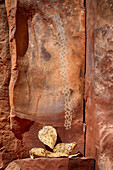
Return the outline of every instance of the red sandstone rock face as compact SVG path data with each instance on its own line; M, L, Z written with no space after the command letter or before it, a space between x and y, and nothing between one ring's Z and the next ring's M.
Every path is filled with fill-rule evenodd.
M8 165L8 167L4 170L32 170L30 169L35 170L46 170L44 169L49 170L54 170L52 169L57 170L94 170L94 168L95 164L94 159L88 158L84 158L84 157L82 158L71 159L65 158L38 158L34 160L30 159L26 159L13 161L13 162Z
M12 58L12 71L10 89L10 99L11 107L14 108L14 117L11 116L12 128L16 136L11 132L9 125L9 100L8 91L10 72L10 62L8 42L8 31L6 15L3 1L0 1L0 82L0 168L5 167L8 163L14 159L28 157L28 151L33 147L44 147L42 143L38 141L37 134L40 128L42 128L43 124L39 124L39 117L37 117L37 113L46 113L51 116L53 114L52 119L48 119L47 116L40 117L40 122L44 121L44 125L47 121L52 120L51 125L55 123L59 136L58 141L69 142L73 139L79 144L76 150L78 151L80 147L83 152L82 112L82 93L84 62L84 17L83 6L81 2L73 1L74 7L71 3L67 4L64 3L60 9L64 8L64 13L60 14L63 19L64 29L65 29L68 48L69 60L69 75L72 88L72 98L75 109L75 117L77 117L72 128L72 131L65 131L63 124L64 117L63 96L61 92L62 85L59 76L59 61L55 59L59 53L59 45L57 41L55 29L52 18L49 18L49 12L45 13L47 6L45 7L43 3L39 6L38 12L36 12L31 3L31 5L26 1L18 1L18 6L16 0L7 0L6 3L7 9L7 13L9 20L9 28L10 50ZM112 113L113 108L112 99L112 60L113 32L111 27L112 17L112 6L111 1L96 1L87 0L87 47L86 70L86 119L87 127L86 150L87 155L96 158L100 170L112 170L113 155L112 157L113 149L112 142L113 144L113 128L112 123L113 118ZM36 109L36 102L39 98L39 103L41 109ZM56 116L53 115L58 114L58 121L56 121ZM36 22L38 17L39 22L37 25ZM34 108L39 111L38 112L34 112ZM38 41L36 36L40 37ZM57 113L60 109L61 113ZM21 110L24 114L20 114ZM47 96L48 102L45 97L45 96ZM58 128L60 124L62 127Z
M39 145L44 147L41 142L40 144L37 137L37 133L42 126L37 123L34 123L34 115L30 117L26 114L28 119L22 119L18 115L11 119L12 121L12 128L15 133L16 138L10 129L9 122L9 109L10 111L9 102L8 90L10 75L10 63L8 39L8 33L7 18L6 16L4 3L2 0L0 3L0 14L1 12L0 21L0 168L5 167L8 163L14 159L28 157L28 150ZM37 58L34 58L34 61L27 61L26 58L27 54L23 57L23 56L26 51L28 40L27 35L30 35L31 40L36 48L36 43L32 34L34 34L32 29L29 24L29 32L31 28L31 32L32 33L28 34L26 26L26 21L28 20L28 16L23 16L23 8L21 14L21 8L17 8L17 1L13 0L9 0L11 1L6 1L7 13L9 20L9 31L10 51L12 59L11 74L11 81L14 80L12 86L15 84L17 71L16 49L19 55L18 64L18 69L20 77L23 73L23 78L20 79L18 76L18 80L23 80L22 83L15 86L14 97L10 87L10 102L12 107L13 98L16 107L18 107L19 103L18 101L26 101L26 98L24 89L28 91L28 86L26 86L26 79L24 79L27 70L27 74L33 75L33 81L30 78L30 85L33 82L33 89L32 93L28 92L31 96L30 100L33 106L33 96L39 95L40 93L35 94L35 89L38 83L38 90L41 92L39 89L43 89L45 86L45 78L48 82L52 77L46 77L44 73L50 74L48 69L54 70L53 81L54 80L52 85L52 80L49 86L51 87L57 79L58 73L55 76L55 68L50 63L45 64L51 60L50 53L52 53L52 62L55 61L57 66L56 73L58 70L58 60L57 63L54 54L53 56L53 51L49 51L45 51L45 48L41 48L41 61L43 61L41 66L44 66L42 71L37 72L35 61L37 62ZM70 41L68 39L68 46L72 46L74 56L70 50L70 54L71 61L69 69L69 76L72 82L72 88L74 88L73 97L73 102L76 94L78 94L78 103L76 99L76 104L75 109L77 119L78 117L78 122L76 122L71 133L73 132L73 135L71 135L69 130L67 134L63 127L57 128L58 134L59 132L58 142L61 141L61 137L63 142L67 142L73 140L71 139L75 140L79 143L77 151L80 147L83 152L83 143L82 120L82 95L83 91L82 86L83 81L84 63L84 11L82 2L77 2L73 5L76 6L75 10L77 19L74 25L71 19L75 20L75 16L72 17L70 13L72 7L68 4L71 8L67 9L69 16L64 15L64 19L63 22L67 25L66 31L70 30L66 34L67 38L72 38ZM39 32L38 28L42 29L47 30L44 25L46 25L46 17L42 18L40 16L40 23L43 18L45 22L35 29ZM31 52L29 47L29 54L34 57L38 57L36 49L35 51L33 46ZM54 89L51 89L51 94L54 94L51 100L48 96L48 100L51 101L57 95L57 91L54 93ZM61 108L60 99L60 93L57 98L58 102L57 103L58 107ZM31 18L37 19L38 15L31 13ZM29 4L24 1L27 9L32 9ZM50 33L52 29L50 20L48 26ZM47 36L42 35L43 38L47 40L48 33L43 33ZM56 84L55 89L57 89L57 85L61 89L59 80ZM72 75L75 73L70 70L76 70L76 77ZM19 95L18 93L18 87L21 87ZM74 67L74 61L78 64ZM28 67L28 63L32 63L29 68ZM50 38L50 40L48 40L49 44L52 43ZM66 5L64 2L64 8L67 8ZM53 39L56 41L56 34ZM33 27L31 20L29 22ZM68 34L72 34L72 37L70 37ZM68 22L66 21L66 17L68 18ZM45 44L45 40L41 42ZM24 57L24 63L20 61L23 60ZM77 79L77 83L75 83L75 79ZM63 97L61 97L61 101L63 101ZM22 106L22 110L26 108ZM41 12L39 9L39 16ZM46 45L48 49L48 46L46 41ZM50 68L46 65L52 66ZM46 90L48 86L46 83ZM27 105L28 108L32 106ZM16 42L14 41L16 36ZM37 76L39 81L37 82ZM22 96L25 96L24 100ZM81 41L78 43L79 39ZM44 9L42 15L43 16ZM70 28L69 22L71 26ZM56 107L56 111L58 110ZM21 7L21 1L20 2ZM35 20L32 21L35 22ZM32 71L29 70L32 69Z
M113 11L112 13L113 7L113 3L110 1L106 1L100 0L102 1L91 1L87 2L87 44L87 64L86 68L87 68L86 80L87 84L86 91L86 97L87 101L86 105L87 111L86 109L87 132L87 138L86 143L87 147L86 150L88 156L92 155L97 158L98 166L100 170L113 170L113 42L113 30L112 19ZM90 22L88 22L89 20L90 18ZM92 65L89 64L92 63ZM90 145L89 143L90 140Z
M9 91L10 99L11 112L10 114L12 130L15 134L17 138L21 139L25 147L29 150L33 147L38 147L42 145L37 136L39 130L45 125L52 125L56 128L59 135L59 139L63 142L71 142L75 141L79 144L74 151L80 150L83 154L84 143L83 128L83 90L84 74L85 52L85 39L84 12L83 1L55 1L56 2L29 0L31 1L13 0L6 0L6 6L9 24L10 51L12 60L11 70L10 93ZM65 113L64 106L64 97L62 91L63 87L59 69L60 62L59 58L60 52L60 47L54 17L57 13L60 16L63 24L63 28L65 32L67 50L68 72L69 79L71 86L70 85L72 103L74 110L73 116L72 129L67 131L64 127L64 117Z
M15 159L20 158L26 157L27 153L28 154L25 149L22 145L22 142L16 138L15 137L10 128L9 121L10 108L9 103L9 96L8 92L10 75L10 67L11 67L10 63L10 59L8 37L8 33L7 16L5 8L5 5L3 1L0 1L0 169L4 168L9 162Z

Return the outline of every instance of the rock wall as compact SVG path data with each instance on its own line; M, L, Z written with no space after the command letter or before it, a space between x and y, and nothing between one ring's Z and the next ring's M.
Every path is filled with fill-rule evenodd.
M21 139L25 147L29 150L33 147L43 146L41 142L38 139L37 135L40 128L45 125L52 125L56 128L61 142L67 142L76 141L78 144L74 151L80 150L83 154L84 150L83 116L83 103L84 81L85 48L85 13L83 1L70 1L66 0L62 1L43 1L13 0L15 1L6 0L6 6L9 25L10 52L11 54L11 79L9 89L11 111L10 116L12 130L17 138ZM73 109L73 115L72 128L69 130L65 130L64 124L65 116L65 98L63 93L63 89L66 83L70 84L69 91ZM67 79L67 74L65 71L62 79L60 75L60 69L63 63L68 73L68 82ZM62 50L62 56L67 54L67 61L64 60L60 61L61 52ZM65 62L69 62L67 68ZM64 84L61 83L63 78Z
M22 141L16 138L14 134L12 132L10 128L10 121L9 117L10 113L9 98L9 89L10 71L11 67L10 56L9 44L8 25L7 16L5 8L5 2L2 0L0 0L0 169L2 169L7 166L7 164L11 161L15 159L26 157L28 155L28 151L27 153L26 150L23 146Z
M113 1L95 0L97 1L87 0L87 28L86 26L87 33L87 38L86 71L86 122L87 126L86 141L86 155L95 157L97 161L97 169L104 170L113 170L113 25L112 21L113 11Z
M85 50L85 40L84 31L85 25L83 1L61 1L60 11L57 11L63 21L67 41L69 64L69 79L71 83L71 93L74 109L74 119L73 130L66 133L63 126L64 118L64 98L62 94L62 84L59 71L59 60L57 57L60 52L59 43L57 40L56 28L54 22L53 16L49 11L56 12L52 5L59 6L60 1L52 3L38 3L38 13L36 7L33 7L32 3L36 3L35 0L24 1L6 0L7 14L6 13L4 0L0 0L0 83L0 169L4 169L8 163L15 159L29 157L28 152L29 149L40 146L45 147L38 141L37 134L38 130L45 124L47 123L54 125L60 135L58 141L62 140L67 142L74 138L79 144L74 153L80 149L83 153L84 142L83 129L83 93ZM86 156L92 157L96 158L96 169L105 170L113 170L113 152L113 102L112 71L113 53L113 27L112 23L113 5L112 0L108 1L100 0L87 0L87 6L86 31L87 35L86 54L86 79L85 84L86 120L87 127L86 140ZM9 103L9 80L10 82L10 106ZM11 61L9 51L11 52L12 64ZM57 120L55 115L59 115ZM10 50L9 47L8 40L10 43ZM7 15L9 20L7 22Z
M83 1L51 1L35 1L9 0L0 0L0 10L1 14L0 19L0 115L0 168L2 169L7 166L8 163L15 159L29 157L28 152L32 147L44 147L42 143L38 141L37 133L42 126L46 124L50 124L56 127L59 135L58 142L66 142L75 141L79 144L73 152L80 150L83 154L84 150L83 117L83 94L85 54L85 13ZM60 63L59 57L60 51L60 45L58 39L57 29L55 23L55 17L56 15L60 16L65 34L68 55L67 56L69 65L68 66L68 71L69 81L71 85L70 89L72 104L74 110L72 126L72 129L67 131L64 127L65 113L62 79L60 77L60 73L59 69Z

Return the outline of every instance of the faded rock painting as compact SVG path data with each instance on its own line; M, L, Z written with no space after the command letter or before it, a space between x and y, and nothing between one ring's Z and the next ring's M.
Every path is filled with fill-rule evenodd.
M16 125L15 121L20 122L18 127L21 131L21 126L20 119L29 120L38 123L37 127L45 125L51 125L62 129L62 134L64 129L65 115L65 97L63 91L65 84L62 83L62 79L60 71L62 64L68 63L66 66L66 72L65 79L68 75L69 86L68 87L70 95L69 103L71 99L71 106L69 105L73 110L72 119L72 127L67 133L73 132L69 136L70 140L73 135L78 140L80 144L83 152L83 133L82 129L83 123L83 104L84 82L84 75L85 53L85 21L84 16L85 14L83 1L71 1L65 0L61 1L57 0L49 1L42 1L35 0L31 1L13 0L15 1L6 0L6 6L9 25L10 50L12 61L11 80L9 90L11 111L10 116L12 124L12 129L16 134ZM59 33L59 29L58 25L60 21L62 26L59 28L63 29L65 43L65 47L63 46L62 37L62 31L61 29ZM61 51L63 51L62 56L66 54L66 61L61 62L60 57ZM58 20L56 25L56 16L58 16Z

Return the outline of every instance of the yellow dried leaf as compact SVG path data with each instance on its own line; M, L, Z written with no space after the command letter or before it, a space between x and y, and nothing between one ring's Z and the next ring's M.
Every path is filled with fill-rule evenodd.
M70 158L76 157L82 155L79 151L78 153L71 155L69 155L69 159Z
M57 144L53 150L53 152L57 153L56 152L58 153L59 152L68 154L71 153L74 148L77 144L78 143L74 142L72 143L61 143Z
M46 157L68 157L69 155L68 154L59 152L60 153L52 153L52 152L48 154L47 153Z
M51 126L45 126L39 131L38 136L41 142L42 142L46 145L48 146L52 149L53 149L57 139L57 134L56 129Z
M38 156L45 157L46 153L45 155L45 150L42 148L32 148L29 152L31 158L34 159L35 156Z
M55 153L45 150L42 148L32 148L29 152L31 158L34 159L34 157L68 157L69 155L68 154L59 152L60 153Z

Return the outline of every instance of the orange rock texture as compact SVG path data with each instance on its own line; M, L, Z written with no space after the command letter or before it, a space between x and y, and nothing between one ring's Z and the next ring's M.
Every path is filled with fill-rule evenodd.
M9 27L9 40L10 44L11 66L11 78L9 87L10 107L11 108L10 115L11 124L12 130L17 138L21 139L27 150L29 150L34 147L42 147L42 143L38 139L37 135L39 130L45 125L51 125L56 128L61 142L71 142L76 141L78 144L74 152L80 150L83 154L84 146L83 121L83 102L84 80L85 51L85 13L83 1L66 0L62 1L50 1L24 0L26 1L18 0L6 0L6 5ZM60 69L61 65L59 56L62 44L58 38L59 36L56 23L56 16L59 16L62 27L60 31L64 32L66 46L67 48L67 60L68 64L67 69L68 75L68 79L70 83L70 89L73 112L72 128L69 130L65 130L64 124L65 116L65 98L63 92L62 78L60 76Z
M5 5L4 1L0 1L0 169L4 169L5 166L11 161L15 159L26 157L27 153L24 147L24 149L23 150L22 142L18 139L15 137L10 128L10 126L9 121L10 123L9 116L10 112L9 99L9 90L10 70L11 67L10 58L9 43L8 32L7 13L6 15Z
M97 169L104 170L113 170L113 18L112 20L113 14L113 1L105 0L107 1L101 0L92 1L94 0L88 0L87 3L87 37L86 70L86 122L87 126L86 141L86 155L95 157L97 160Z
M1 113L0 122L0 168L4 168L13 159L29 157L28 151L34 147L45 147L38 139L38 131L45 125L51 125L56 128L58 135L58 142L71 142L76 141L78 145L77 146L73 153L79 150L83 153L84 147L83 120L83 102L84 80L85 50L85 13L83 1L71 1L65 0L61 1L57 0L49 1L43 0L39 1L33 0L5 0L0 0L0 10L1 14L0 19L0 90L0 115ZM74 111L73 115L72 128L69 130L65 130L64 123L65 117L65 99L63 93L63 87L62 80L60 76L60 60L59 56L61 50L57 32L55 16L59 16L60 20L61 20L64 33L67 50L68 72L68 79L70 83L70 89L72 105Z
M29 159L15 160L9 164L5 170L31 170L31 169L35 170L39 169L37 170L54 170L52 169L57 170L94 170L94 167L95 163L94 159L90 158L86 158L85 157L81 158L72 159L64 158L39 158L33 159L35 160Z
M105 170L113 170L113 91L112 81L113 67L113 24L112 20L113 12L113 0L86 0L86 34L87 38L86 47L86 66L85 89L85 100L86 104L85 111L85 120L83 117L83 103L85 64L85 17L84 0L8 0L0 0L0 169L4 169L12 160L20 158L29 158L29 150L36 147L41 147L48 150L38 139L38 133L41 128L46 125L50 125L56 128L58 135L57 143L68 143L76 141L77 145L73 151L72 155L79 150L83 153L85 147L86 156L88 156L96 158L96 169ZM70 93L72 105L74 111L73 115L72 128L69 130L65 130L64 123L65 117L65 98L63 92L63 88L62 79L60 75L60 69L61 65L60 58L61 44L59 40L59 36L56 23L56 16L59 16L63 30L58 30L64 32L67 50L68 72L68 79L70 83ZM87 123L86 142L84 141L83 126L83 118ZM71 170L75 165L73 162L73 166L71 163ZM15 162L11 166L15 165L18 167Z

